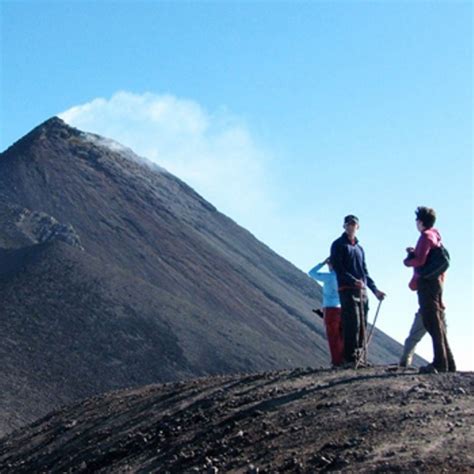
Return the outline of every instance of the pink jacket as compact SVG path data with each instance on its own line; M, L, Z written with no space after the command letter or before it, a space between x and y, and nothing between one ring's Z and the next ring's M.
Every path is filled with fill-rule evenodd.
M409 267L414 267L413 277L409 283L409 287L414 291L417 290L419 276L416 268L425 264L429 252L432 248L441 246L441 237L439 231L433 227L422 231L415 248L414 255L410 255L404 260L404 264ZM445 275L441 275L442 280Z

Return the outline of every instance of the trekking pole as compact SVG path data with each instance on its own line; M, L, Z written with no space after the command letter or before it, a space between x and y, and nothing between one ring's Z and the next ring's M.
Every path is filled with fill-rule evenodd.
M355 369L357 369L361 363L367 362L366 357L367 345L366 336L365 317L363 293L363 288L360 291L360 332L359 337L362 342L362 348L358 350L358 355L355 366Z
M381 305L383 300L379 300L378 306L376 312L370 331L367 341L367 349L369 345L373 335L375 326L380 309Z

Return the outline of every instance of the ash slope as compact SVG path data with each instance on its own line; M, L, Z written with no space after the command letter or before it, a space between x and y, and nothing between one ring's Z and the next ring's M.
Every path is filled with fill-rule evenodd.
M322 322L310 310L321 302L321 290L317 284L212 206L179 179L157 167L149 167L131 152L102 138L73 129L55 117L41 125L0 155L0 353L5 363L0 366L0 392L4 409L0 420L0 433L5 433L66 403L113 389L215 374L329 364ZM400 354L400 344L378 331L371 346L371 359L377 363L394 362Z
M390 372L381 367L356 371L302 370L270 372L251 375L212 377L179 383L149 386L134 390L116 392L93 398L51 414L40 421L11 435L0 442L0 468L9 472L259 472L472 472L474 465L472 450L474 439L474 373L419 375L413 372Z
M227 317L215 320L199 302L186 301L173 294L61 242L50 242L21 249L0 251L1 266L8 272L0 278L2 325L5 329L1 345L2 375L2 407L0 422L7 432L65 403L109 390L158 381L180 380L210 373L225 373L243 371L251 367L270 367L274 364L287 364L281 353L281 345L287 336L285 330L297 331L299 327L288 320L282 328L263 316L247 323ZM289 340L284 355L300 362L305 359ZM245 346L237 335L245 332ZM262 327L268 333L268 340L261 333ZM296 333L295 341L301 340Z

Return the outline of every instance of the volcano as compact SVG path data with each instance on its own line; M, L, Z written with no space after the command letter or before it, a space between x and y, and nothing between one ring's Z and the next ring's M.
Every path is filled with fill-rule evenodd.
M0 390L3 408L0 414L0 435L34 420L59 406L107 391L153 383L174 382L197 377L312 366L328 366L329 359L322 321L310 311L321 303L321 288L302 272L217 209L178 178L113 141L72 128L56 117L44 122L0 155L0 357ZM400 356L400 344L377 330L369 354L373 363L394 362Z

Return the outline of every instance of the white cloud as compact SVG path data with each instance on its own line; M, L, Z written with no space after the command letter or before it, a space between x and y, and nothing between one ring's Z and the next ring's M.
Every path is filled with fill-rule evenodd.
M275 215L271 178L270 154L257 144L243 121L223 110L213 113L207 111L195 101L177 98L171 95L137 94L123 91L115 94L109 99L97 98L85 104L75 106L59 115L67 123L84 131L92 132L115 140L174 174L191 186L220 210L261 237L266 233L264 228Z

